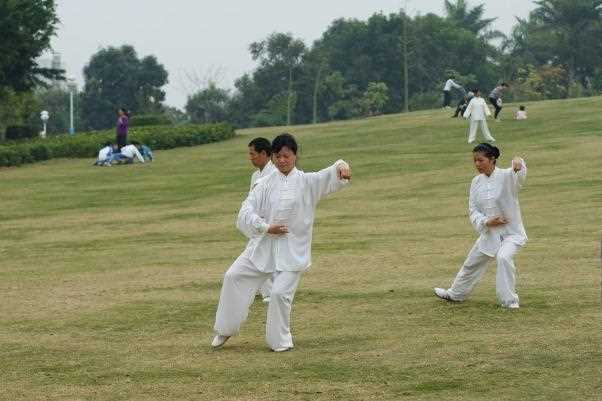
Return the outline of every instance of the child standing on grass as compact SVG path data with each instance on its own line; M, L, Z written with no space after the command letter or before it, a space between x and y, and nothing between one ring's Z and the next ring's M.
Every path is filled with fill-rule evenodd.
M486 117L492 115L484 99L480 96L480 92L478 88L473 89L474 96L468 105L464 113L464 118L470 118L468 133L468 143L472 143L476 140L477 129L480 128L486 140L490 142L495 142L495 140L492 136L487 125Z

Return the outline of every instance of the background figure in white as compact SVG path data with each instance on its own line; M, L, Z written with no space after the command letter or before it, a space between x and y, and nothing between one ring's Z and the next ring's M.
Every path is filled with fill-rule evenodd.
M474 96L468 105L464 113L464 118L470 119L468 133L468 143L472 143L476 140L477 129L480 128L485 140L492 142L495 141L490 132L486 121L486 117L492 115L484 99L480 96L480 92L478 88L475 89L473 89Z
M449 289L435 288L435 293L438 297L451 301L463 301L483 275L489 262L494 259L497 263L496 284L497 297L502 307L514 309L519 307L519 298L515 289L515 273L514 256L526 242L527 238L522 221L518 198L518 194L526 180L527 168L523 158L513 158L511 169L501 169L496 167L496 161L500 154L499 149L489 144L483 143L474 148L474 163L480 174L473 179L470 190L469 203L469 217L474 228L480 236Z
M525 120L528 118L526 108L524 105L520 105L522 106L519 106L519 110L515 113L515 119L518 120Z
M250 191L257 185L258 180L269 175L275 171L276 169L271 160L271 144L268 139L259 137L252 140L248 145L249 159L253 165L257 170L252 174L250 187ZM268 303L270 299L270 295L273 282L271 277L262 284L259 290L261 296L264 303Z
M311 246L315 209L318 202L329 194L338 191L346 185L351 177L349 165L341 159L329 167L314 173L305 173L296 169L297 143L292 135L282 134L275 138L272 144L273 159L277 168L276 172L260 180L243 203L237 219L237 228L250 239L247 247L225 274L214 326L216 334L211 346L219 347L225 343L229 337L238 334L241 324L246 320L249 307L257 290L266 279L273 277L274 281L267 313L266 332L266 342L272 350L279 352L294 348L290 328L290 314L295 293L303 272L309 268L311 263Z
M452 88L454 88L460 90L464 90L464 88L459 84L454 81L454 77L453 75L449 75L447 80L444 85L443 94L443 107L445 108L449 108L452 100L451 93Z

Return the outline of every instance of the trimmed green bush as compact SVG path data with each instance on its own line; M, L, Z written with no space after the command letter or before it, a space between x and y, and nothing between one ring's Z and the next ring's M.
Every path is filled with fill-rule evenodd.
M73 136L67 135L54 136L45 139L39 138L24 142L13 142L0 145L0 166L17 166L28 163L56 158L94 158L104 143L109 142L115 142L115 134L113 130L77 134ZM230 139L236 134L231 124L222 123L218 124L165 126L135 127L129 130L128 141L137 141L154 149L169 149L178 147L193 146Z
M130 127L142 127L164 125L170 125L171 121L166 115L162 114L144 114L142 115L135 115L130 118L129 123Z
M7 140L17 140L30 139L40 136L36 129L29 126L17 125L19 126L8 126L5 132L5 136Z

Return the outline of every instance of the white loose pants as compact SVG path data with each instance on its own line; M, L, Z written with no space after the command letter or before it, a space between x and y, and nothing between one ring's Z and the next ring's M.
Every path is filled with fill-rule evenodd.
M273 278L273 285L268 306L266 328L266 342L271 349L286 347L293 348L292 335L290 331L290 315L295 292L302 276L302 272L279 271L266 273L258 270L243 252L232 265L225 274L219 301L214 329L216 333L225 336L233 336L238 334L242 323L247 319L249 308L260 286L269 278Z
M273 281L271 277L269 279L264 282L261 286L259 290L259 292L264 299L270 297L271 291L273 285Z
M505 239L495 257L497 263L496 280L496 292L499 302L504 306L519 302L519 298L516 292L515 287L516 277L515 279L516 270L513 259L516 253L520 250L520 246ZM477 243L475 244L469 254L448 292L453 300L462 301L466 298L486 271L487 265L493 258L479 251Z
M486 141L495 141L490 132L487 124L486 120L470 120L468 132L468 143L471 143L475 141L479 127Z

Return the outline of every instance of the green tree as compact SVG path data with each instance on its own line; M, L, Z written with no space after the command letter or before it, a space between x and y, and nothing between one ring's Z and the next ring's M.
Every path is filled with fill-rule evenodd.
M504 36L500 31L494 31L489 29L491 25L497 18L483 18L485 10L483 3L471 8L466 0L457 0L453 2L449 0L445 0L444 5L446 13L446 18L459 26L472 32L476 35L480 35L486 39L500 38Z
M206 89L199 91L188 98L185 108L186 112L190 117L191 121L197 123L212 123L225 121L227 117L228 109L227 109L230 98L228 91L217 87L212 81Z
M53 0L5 1L0 1L0 68L0 102L4 103L15 99L15 92L24 92L41 83L43 78L52 79L61 79L63 71L59 70L42 68L38 65L37 60L44 52L50 48L50 41L56 30L56 26L59 22L56 13L56 6ZM10 120L0 119L0 139L4 139L5 126ZM12 113L6 109L5 116Z
M294 70L298 67L306 48L302 40L296 39L289 33L273 33L266 39L262 41L251 43L250 50L253 59L260 61L260 68L271 70L277 70L286 71L287 77L287 107L286 122L289 126L292 122L291 118L294 107L295 95L293 90L294 82Z
M540 38L534 50L539 53L540 61L565 66L569 74L568 85L577 80L587 86L587 79L592 76L602 60L602 43L600 39L602 35L602 0L540 0L535 2L538 7L531 13L530 17L533 21L531 28Z
M82 101L82 109L88 129L104 129L113 126L116 118L117 108L124 107L138 114L153 114L162 109L162 103L165 97L165 92L161 89L168 81L168 74L163 65L160 64L154 56L149 56L139 59L135 50L132 46L125 45L119 48L111 47L101 50L94 54L84 69L85 84Z
M389 99L388 88L386 84L382 82L372 82L368 84L368 87L364 94L363 98L363 102L365 106L365 109L368 115L379 115L383 113L384 108L387 103Z

